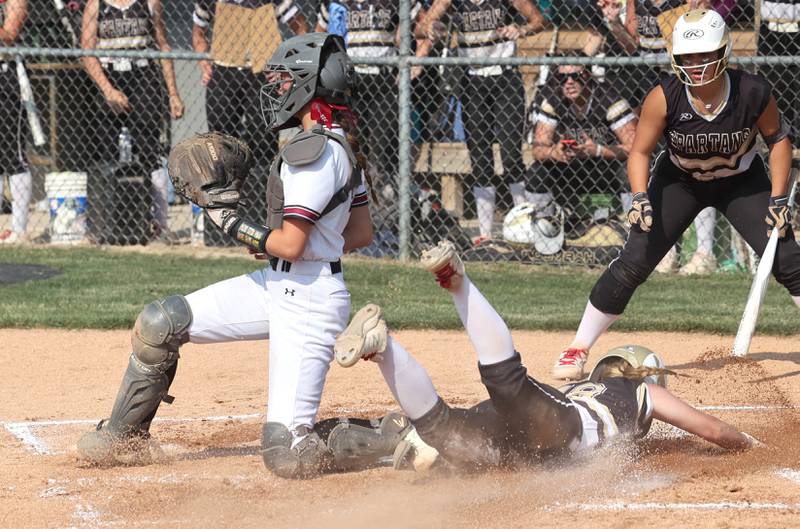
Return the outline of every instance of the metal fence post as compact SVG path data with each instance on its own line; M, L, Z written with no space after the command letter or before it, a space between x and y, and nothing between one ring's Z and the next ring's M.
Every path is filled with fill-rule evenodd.
M399 251L401 260L408 261L411 255L411 150L410 146L411 122L410 66L408 59L410 53L410 0L401 0L399 16L400 22L400 42L398 64L398 116L399 120L398 157L399 236Z

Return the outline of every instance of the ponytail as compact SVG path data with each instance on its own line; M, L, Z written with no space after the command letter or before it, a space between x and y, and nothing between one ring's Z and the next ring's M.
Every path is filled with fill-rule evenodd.
M346 111L334 111L334 121L340 125L345 134L345 137L355 156L356 163L369 187L371 197L376 204L379 203L375 190L372 184L372 177L368 170L368 166L366 157L361 151L360 144L356 128L355 118L352 112L348 110Z
M627 361L621 358L613 358L603 363L597 381L602 382L604 378L619 377L635 380L643 380L647 377L652 375L659 376L668 375L679 376L676 372L668 369L662 368L644 366L634 367Z

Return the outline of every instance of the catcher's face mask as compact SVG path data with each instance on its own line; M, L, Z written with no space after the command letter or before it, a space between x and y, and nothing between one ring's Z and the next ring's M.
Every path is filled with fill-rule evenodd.
M260 101L262 116L268 128L273 128L278 121L278 113L283 108L292 92L296 81L292 71L282 65L269 65L266 75L267 81L262 87L260 93Z

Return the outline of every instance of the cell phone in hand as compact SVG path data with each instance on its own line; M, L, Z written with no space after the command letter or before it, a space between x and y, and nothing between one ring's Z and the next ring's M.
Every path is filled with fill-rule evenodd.
M575 147L578 143L577 140L573 139L562 139L560 142L563 148L571 148Z

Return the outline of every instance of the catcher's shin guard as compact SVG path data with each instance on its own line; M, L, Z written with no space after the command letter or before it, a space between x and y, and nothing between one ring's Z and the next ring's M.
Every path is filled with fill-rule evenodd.
M399 445L412 428L408 418L398 413L389 413L375 425L371 424L368 426L356 424L352 421L333 419L338 422L333 428L327 438L327 444L333 458L334 467L338 470L360 470L376 466L392 460Z
M136 438L147 439L151 422L162 400L172 402L167 392L176 374L179 346L188 341L188 331L192 318L188 303L183 296L171 296L165 299L153 302L146 306L137 318L132 337L132 353L117 396L110 418L101 422L95 431L86 434L78 441L78 451L85 459L100 463L113 463L122 448L131 446L130 440Z
M261 454L265 465L271 472L280 477L288 479L305 479L315 477L331 468L331 456L326 444L315 431L301 432L303 438L294 445L294 436L285 425L274 422L268 422L263 425L261 448Z

